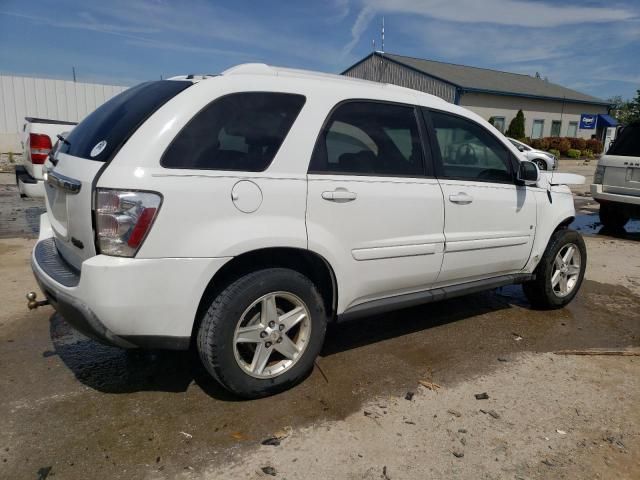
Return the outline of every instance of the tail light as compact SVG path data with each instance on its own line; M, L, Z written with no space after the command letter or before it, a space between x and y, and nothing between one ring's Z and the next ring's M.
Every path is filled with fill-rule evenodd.
M157 215L162 199L161 194L150 192L141 192L105 189L97 189L96 196L96 220L97 242L99 253L115 256L134 257L150 230Z
M593 183L596 184L602 184L603 182L604 175L605 171L605 167L604 166L598 165L594 173L594 178Z
M51 140L49 136L44 134L40 134L30 133L29 138L31 162L34 164L44 164L52 148L52 144Z

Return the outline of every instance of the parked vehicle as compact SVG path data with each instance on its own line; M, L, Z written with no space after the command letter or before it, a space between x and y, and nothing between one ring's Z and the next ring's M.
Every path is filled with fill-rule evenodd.
M58 140L58 135L66 135L77 123L31 117L25 117L22 132L21 142L23 153L23 165L16 167L16 182L21 197L44 197L42 167L54 145Z
M48 301L73 327L100 341L127 348L197 348L204 366L223 386L238 395L251 398L272 394L300 382L309 372L321 348L327 324L520 282L534 307L559 308L572 301L582 282L587 256L581 235L567 228L575 216L572 194L557 173L553 185L534 163L519 160L519 151L476 114L436 97L403 88L322 74L248 63L211 78L182 78L144 83L115 96L80 123L45 165L47 213L41 217L40 237L31 258L35 276ZM466 153L451 159L449 145ZM30 295L32 308L39 303Z
M507 137L512 144L523 154L526 159L535 163L540 170L553 170L557 169L557 159L553 154L541 150L535 149L519 141L509 137Z
M600 205L600 221L606 227L617 229L623 228L630 218L640 218L640 122L636 122L625 127L621 130L605 155L601 156L595 171L593 183L590 188L592 196Z

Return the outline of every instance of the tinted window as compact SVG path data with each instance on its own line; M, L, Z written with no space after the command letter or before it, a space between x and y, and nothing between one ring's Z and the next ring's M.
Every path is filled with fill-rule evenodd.
M610 147L607 153L608 155L631 156L640 157L640 122L624 127Z
M318 140L310 167L311 172L321 173L326 172L344 174L371 175L419 176L424 174L422 148L413 107L370 102L348 102L338 107L332 114Z
M435 112L430 113L441 158L437 171L439 176L444 177L478 181L501 182L512 182L510 155L507 149L489 132L476 123L456 116Z
M176 137L163 156L161 163L164 167L173 168L262 171L267 168L275 156L305 102L304 96L281 93L246 92L224 96L214 101L198 113L183 129Z
M166 80L143 83L127 90L114 97L99 107L74 128L66 138L68 143L60 142L57 151L80 157L100 161L108 161L148 117L169 100L190 86L191 82ZM96 145L104 140L107 144L101 152L92 157L91 152Z

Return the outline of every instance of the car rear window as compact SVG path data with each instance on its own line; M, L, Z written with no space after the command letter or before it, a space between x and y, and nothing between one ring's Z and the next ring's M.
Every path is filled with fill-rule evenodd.
M279 149L305 102L305 97L300 95L270 92L244 92L226 95L215 100L195 115L176 137L162 157L161 165L167 168L247 171L263 171L269 166Z
M66 138L66 142L59 142L57 151L79 157L104 162L109 161L144 121L159 108L176 95L192 85L192 82L184 81L164 80L143 83L128 89L109 100L94 111L75 127Z
M610 155L629 156L640 157L640 123L634 123L626 127L619 132L618 136L612 144L606 154Z

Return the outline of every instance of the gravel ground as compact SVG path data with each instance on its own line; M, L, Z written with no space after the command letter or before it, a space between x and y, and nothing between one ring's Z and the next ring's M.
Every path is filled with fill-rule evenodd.
M496 372L434 391L419 385L411 402L399 397L380 398L342 421L315 425L296 431L276 446L266 446L238 452L224 465L207 469L202 478L262 478L265 468L273 468L279 478L294 479L422 479L429 478L522 479L577 478L637 479L640 471L640 410L637 405L640 388L640 357L574 357L549 354L524 354L505 360ZM488 393L488 400L476 400L475 393Z

